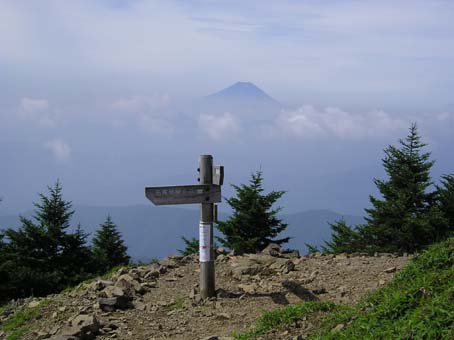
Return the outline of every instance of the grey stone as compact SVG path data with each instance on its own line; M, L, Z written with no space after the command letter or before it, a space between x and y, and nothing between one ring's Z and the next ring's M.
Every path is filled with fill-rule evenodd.
M391 267L384 270L385 273L394 273L396 271L396 267L394 266L395 267Z
M90 340L94 339L99 331L100 327L99 322L95 316L91 315L79 314L68 321L68 326L63 329L61 335L66 336L71 336L79 338L81 340Z
M113 284L113 282L109 280L100 280L96 281L96 288L97 290L101 290L109 286L112 286Z
M337 325L330 331L333 333L339 332L341 330L345 327L345 325L341 323Z
M261 253L266 255L273 256L279 256L281 252L281 248L278 244L272 243L271 243L264 249L263 249Z

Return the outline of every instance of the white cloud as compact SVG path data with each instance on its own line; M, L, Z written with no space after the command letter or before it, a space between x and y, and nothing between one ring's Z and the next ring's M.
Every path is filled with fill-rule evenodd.
M48 100L40 99L22 98L19 109L17 112L17 115L20 119L35 122L44 127L56 127L56 121L51 115L49 111L49 104Z
M154 94L148 96L140 95L136 95L126 98L118 99L112 102L111 107L113 109L114 117L109 120L116 126L124 126L131 120L147 133L163 135L173 135L175 122L174 123L175 115L170 108L171 101L169 95L165 94Z
M170 121L145 114L140 114L138 123L140 128L146 132L151 134L164 135L168 136L173 134L175 130L174 126Z
M220 140L225 138L229 138L233 137L239 133L240 129L240 125L238 121L235 116L228 112L221 115L203 114L199 116L199 128L209 137L214 140Z
M305 105L295 111L287 112L282 112L275 122L277 129L286 135L288 134L299 137L306 138L321 138L332 137L350 140L359 140L367 138L377 138L392 135L396 132L406 129L409 125L407 121L400 118L395 118L383 111L377 110L364 113L354 113L345 111L339 108L329 107L322 109L318 109L310 105Z
M43 145L52 152L57 161L64 162L68 161L70 159L71 155L71 149L69 145L64 141L60 139L56 139L48 141Z
M138 112L151 111L161 109L169 106L170 102L170 96L166 94L154 94L149 96L137 95L132 96L128 98L123 98L115 100L112 104L112 109L125 112Z

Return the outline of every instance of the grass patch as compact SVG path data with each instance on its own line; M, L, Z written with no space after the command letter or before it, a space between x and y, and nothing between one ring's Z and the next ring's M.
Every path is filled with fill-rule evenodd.
M6 340L16 340L21 339L23 335L27 333L29 330L29 328L27 327L22 327L18 329L17 329L7 336Z
M180 296L178 296L175 300L175 302L168 306L168 310L171 311L181 310L184 309L185 302L185 298Z
M338 307L334 303L325 301L310 301L286 306L286 307L266 312L257 320L256 326L243 333L234 333L233 336L238 340L244 340L253 339L266 332L273 329L278 329L295 324L295 322L301 320L305 317L308 318L318 312L328 312Z
M6 333L10 333L6 339L7 340L11 340L20 339L22 335L26 333L30 329L25 324L29 321L37 318L40 316L42 308L50 303L50 300L45 299L38 306L30 308L26 308L18 311L6 320L0 325L0 329Z

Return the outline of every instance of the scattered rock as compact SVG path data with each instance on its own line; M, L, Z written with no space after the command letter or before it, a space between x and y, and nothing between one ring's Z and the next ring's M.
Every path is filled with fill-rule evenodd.
M390 267L384 270L383 272L388 273L394 273L396 271L396 267L394 266L392 267Z
M335 259L337 260L341 260L346 259L349 257L347 253L342 253L335 255Z
M109 280L99 280L95 282L96 288L96 290L101 290L105 288L113 285L113 282Z
M220 247L216 249L216 253L219 255L227 255L228 253L225 249L225 248Z
M257 289L258 288L256 284L239 284L238 287L240 289L246 293L251 295L256 293Z
M166 267L169 269L173 269L179 267L182 263L181 264L183 257L181 256L175 255L171 255L167 257L161 262L161 265Z
M140 285L140 283L130 275L128 274L124 274L119 277L118 278L115 284L116 287L120 287L125 293L125 295L133 297L136 294L143 294L145 291L144 287Z
M282 251L281 256L290 259L296 259L300 258L300 254L298 250L287 250L283 252Z
M261 253L265 255L273 256L278 257L276 256L280 256L281 251L281 247L278 244L272 243L271 243L264 249L263 249Z
M225 320L231 319L232 315L231 317L231 314L227 313L220 313L216 315L217 320L218 319Z
M38 300L32 300L32 301L28 303L28 307L30 308L34 308L38 306L40 303L40 301Z
M341 330L345 327L345 325L341 323L337 325L330 331L333 333L339 332Z
M66 336L70 336L79 338L81 340L90 340L95 338L99 330L100 326L98 321L96 317L93 315L80 314L68 320L68 325L62 331L61 335Z
M282 273L286 274L293 270L294 270L295 266L293 262L291 260L285 259L277 258L275 262L272 264L271 264L269 268Z
M117 309L126 309L132 307L131 301L133 300L133 297L126 292L122 288L115 286L109 286L99 293L97 301L100 309L106 312L111 312Z

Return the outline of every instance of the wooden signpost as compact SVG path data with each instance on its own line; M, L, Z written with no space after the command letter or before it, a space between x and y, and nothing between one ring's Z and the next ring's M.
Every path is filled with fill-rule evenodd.
M214 248L213 250L213 224L215 212L215 208L214 203L221 202L221 185L223 184L224 172L223 166L213 166L213 157L210 155L201 155L199 158L199 185L167 186L145 188L145 196L156 205L191 204L197 203L201 204L200 212L199 235L199 251L200 273L200 293L202 298L215 296Z

